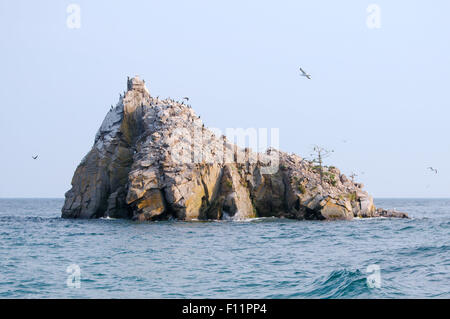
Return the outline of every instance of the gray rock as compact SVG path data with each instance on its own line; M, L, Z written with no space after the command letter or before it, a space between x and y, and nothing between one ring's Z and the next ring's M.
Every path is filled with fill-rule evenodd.
M379 208L376 210L376 214L375 212L374 217L378 217L397 218L409 218L407 213L401 212L394 210L388 210Z
M271 148L265 153L256 153L249 149L240 149L215 132L207 129L189 106L170 100L161 100L151 96L143 81L136 77L127 80L128 90L120 99L116 107L109 111L96 135L92 149L79 164L72 180L72 187L67 193L61 216L67 218L97 218L105 216L143 220L176 218L185 220L230 218L239 219L251 218L256 216L319 220L350 219L355 216L366 217L382 216L391 217L406 217L404 213L375 209L372 197L362 189L362 184L353 183L335 167L323 167L324 180L321 184L320 174L315 165L294 154L288 154ZM271 163L279 163L279 167L268 175L266 168Z

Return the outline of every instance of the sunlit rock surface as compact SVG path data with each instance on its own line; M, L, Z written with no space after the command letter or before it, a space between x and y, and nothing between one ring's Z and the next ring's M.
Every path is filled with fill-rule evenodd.
M375 208L372 197L362 189L362 185L351 181L335 167L324 167L322 183L319 167L297 155L284 153L271 148L263 153L255 153L248 149L242 149L232 144L223 136L216 136L213 131L206 128L190 106L170 99L162 100L151 96L143 80L136 77L128 80L126 93L120 99L116 106L109 111L96 135L94 145L76 169L72 182L72 187L66 194L65 204L62 209L62 218L98 218L103 217L126 218L143 221L175 218L183 220L198 220L233 218L242 219L257 217L272 217L320 220L347 220L356 217L408 217L403 213Z

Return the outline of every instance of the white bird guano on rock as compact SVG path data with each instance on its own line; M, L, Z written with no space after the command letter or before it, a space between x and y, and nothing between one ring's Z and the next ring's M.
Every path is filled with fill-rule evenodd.
M316 166L298 156L271 149L263 154L241 149L228 142L224 136L217 136L205 127L192 108L170 99L162 100L151 96L143 80L135 77L127 80L127 90L113 109L108 112L95 138L94 145L78 166L72 180L72 187L67 193L61 216L67 218L91 218L110 217L140 220L156 220L174 218L184 220L200 220L229 218L240 219L259 217L273 217L300 219L351 219L355 217L371 217L378 216L407 217L405 213L376 209L371 196L362 189L362 185L353 183L335 167L325 167L322 172L323 182ZM280 164L275 171L268 174L264 172L268 157Z

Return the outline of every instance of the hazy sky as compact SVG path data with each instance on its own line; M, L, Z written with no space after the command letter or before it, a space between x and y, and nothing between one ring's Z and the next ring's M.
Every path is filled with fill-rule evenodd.
M361 174L358 178L375 197L450 197L450 96L450 36L450 1L298 1L144 1L140 0L114 1L16 1L0 0L0 72L0 197L62 197L68 189L75 168L92 146L96 132L111 104L116 104L120 93L126 88L126 76L138 74L145 79L152 95L178 98L189 95L193 107L207 126L222 128L233 127L280 128L280 149L308 156L314 143L336 151L327 161L347 174L354 172ZM72 30L67 27L67 5L77 3L81 9L81 28ZM368 29L366 7L375 2L381 9L381 29ZM299 76L299 65L312 74L312 81ZM428 165L440 170L437 175L427 170ZM33 154L40 154L37 161L30 159Z

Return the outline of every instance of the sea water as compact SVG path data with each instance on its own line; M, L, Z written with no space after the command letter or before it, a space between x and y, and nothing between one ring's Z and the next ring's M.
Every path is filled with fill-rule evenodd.
M0 298L450 298L450 199L376 199L377 206L409 212L411 219L374 218L345 221L300 221L272 218L261 218L239 221L231 220L203 222L168 221L164 222L137 222L116 219L72 220L59 218L63 199L0 199Z

